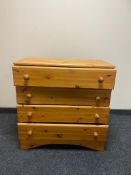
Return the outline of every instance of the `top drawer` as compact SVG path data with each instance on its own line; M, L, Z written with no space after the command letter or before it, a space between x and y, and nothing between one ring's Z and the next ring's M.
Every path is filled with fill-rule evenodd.
M111 69L91 68L78 68L68 67L70 68L64 67L52 67L32 66L20 66L14 65L13 67L14 85L17 86L27 86L46 87L56 87L75 88L85 88L104 89L113 89L115 80L116 69Z

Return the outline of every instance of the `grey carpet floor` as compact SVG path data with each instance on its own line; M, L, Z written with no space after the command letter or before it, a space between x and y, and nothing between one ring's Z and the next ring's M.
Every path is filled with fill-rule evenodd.
M57 145L51 146L44 146L40 148L32 149L27 151L19 149L19 145L17 137L17 129L16 127L17 117L15 112L6 113L6 111L0 113L0 175L131 175L131 112L129 111L111 112L110 119L110 129L105 151L103 152L99 152L84 148L75 146L61 146Z

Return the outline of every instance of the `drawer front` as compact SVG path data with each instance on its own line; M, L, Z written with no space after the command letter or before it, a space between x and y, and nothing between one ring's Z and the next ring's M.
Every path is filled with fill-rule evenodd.
M109 106L110 102L110 100L111 90L103 90L87 89L83 89L65 88L48 88L30 87L22 87L18 86L20 87L16 87L17 95L17 103L20 104L51 104L70 105L80 105L97 106L101 107L100 106L104 107Z
M81 88L85 88L104 89L113 89L114 85L116 70L114 69L98 69L78 68L69 68L49 67L44 67L26 66L14 66L13 69L14 80L14 84L17 86L28 86L47 87L58 87L73 88L77 87Z
M71 106L53 105L27 105L21 106L23 105L19 105L17 106L18 118L18 122L41 122L54 122L77 123L90 123L107 124L108 122L109 108L107 107L100 107L82 106Z
M18 123L18 131L20 142L22 148L26 148L38 146L45 144L77 144L85 146L88 146L89 148L102 149L103 149L105 141L106 141L108 130L108 125L98 125L72 124L36 124Z

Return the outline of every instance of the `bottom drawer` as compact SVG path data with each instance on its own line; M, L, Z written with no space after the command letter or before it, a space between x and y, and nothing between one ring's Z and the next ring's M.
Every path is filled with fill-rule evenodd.
M104 147L107 136L109 126L107 125L96 125L76 124L51 124L29 123L31 124L25 123L18 123L18 131L20 142L21 147L22 149L26 149L35 147L48 144L68 144L79 145L98 150L104 150Z

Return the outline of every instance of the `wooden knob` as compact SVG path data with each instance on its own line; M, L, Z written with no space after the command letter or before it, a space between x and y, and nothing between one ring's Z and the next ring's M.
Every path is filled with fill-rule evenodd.
M95 116L96 119L98 120L100 118L99 114L96 113Z
M32 116L32 112L28 112L28 117L31 117Z
M30 123L30 120L32 116L32 112L28 112L27 116Z
M29 135L27 136L31 136L33 134L32 130L29 130L27 134Z
M95 138L98 137L98 131L97 133L95 130L94 135Z
M24 80L29 80L29 75L27 74L24 75Z
M102 98L98 96L97 96L96 99L96 101L98 101Z
M27 98L29 99L33 96L30 94L31 93L27 94Z
M104 79L101 75L99 78L99 82L102 83L103 83Z

